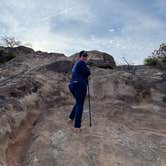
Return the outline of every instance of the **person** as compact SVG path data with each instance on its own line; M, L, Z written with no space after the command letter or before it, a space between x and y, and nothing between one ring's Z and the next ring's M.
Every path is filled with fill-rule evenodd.
M73 95L75 99L75 103L71 112L69 116L68 122L69 124L73 124L73 121L75 121L74 124L74 132L80 132L81 130L81 122L83 110L85 98L86 97L88 81L88 77L90 76L90 70L87 66L86 64L88 57L88 53L85 51L81 51L79 54L79 58L74 65L72 69L72 77L69 84L69 89L72 94Z

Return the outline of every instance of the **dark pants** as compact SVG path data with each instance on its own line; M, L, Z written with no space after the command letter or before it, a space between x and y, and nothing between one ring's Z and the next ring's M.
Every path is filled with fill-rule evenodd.
M81 122L83 110L84 103L86 95L87 89L86 84L83 82L79 82L75 83L72 82L69 84L69 88L75 99L75 103L73 107L72 112L70 114L69 118L73 120L75 120L75 122L74 127L76 128L80 128L81 126Z

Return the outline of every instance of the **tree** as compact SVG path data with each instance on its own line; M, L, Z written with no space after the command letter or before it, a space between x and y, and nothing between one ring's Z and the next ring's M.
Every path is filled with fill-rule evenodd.
M3 44L7 47L14 48L12 47L16 47L20 45L21 45L21 41L16 40L14 37L4 36L3 35L2 40Z
M155 57L162 58L166 57L166 43L163 43L159 46L161 47L157 50L154 50L152 53L153 56Z
M152 52L152 56L150 56L144 60L144 64L147 65L155 66L159 66L163 68L166 68L166 43L162 43L164 44L161 44L159 49L157 50L155 50Z

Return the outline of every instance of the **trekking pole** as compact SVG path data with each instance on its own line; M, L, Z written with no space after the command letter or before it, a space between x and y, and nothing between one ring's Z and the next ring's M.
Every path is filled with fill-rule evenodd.
M91 119L91 110L90 97L89 84L89 80L88 83L88 96L89 110L89 126L91 127L92 126Z

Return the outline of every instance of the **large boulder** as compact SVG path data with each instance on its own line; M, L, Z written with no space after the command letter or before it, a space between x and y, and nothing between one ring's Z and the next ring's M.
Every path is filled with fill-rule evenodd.
M91 50L93 51L87 51L89 56L88 61L88 65L93 66L94 66L102 68L111 68L113 69L116 65L116 64L112 55L108 54L104 52L102 52L95 50ZM78 59L79 55L79 53L77 53L69 57L70 60L75 61Z

